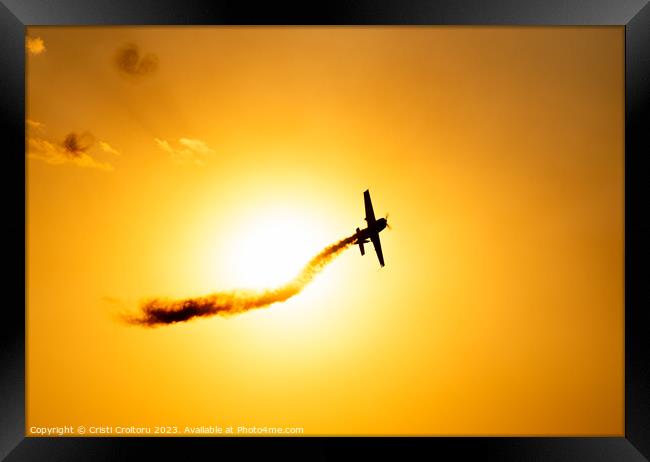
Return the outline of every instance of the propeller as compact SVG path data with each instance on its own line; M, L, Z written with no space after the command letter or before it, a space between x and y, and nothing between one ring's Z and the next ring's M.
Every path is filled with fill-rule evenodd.
M387 213L385 217L386 223L387 228L390 230L392 230L392 228L388 221L389 213Z

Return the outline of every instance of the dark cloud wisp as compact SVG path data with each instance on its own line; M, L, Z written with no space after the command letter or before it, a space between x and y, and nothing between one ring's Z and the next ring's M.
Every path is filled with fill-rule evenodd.
M73 132L66 135L66 136L61 144L64 153L73 158L79 158L91 148L94 143L94 138L90 133L85 133L80 135Z
M143 76L153 74L158 68L159 61L158 56L152 53L141 53L138 46L130 42L117 50L114 59L114 63L118 70L127 75L132 76Z

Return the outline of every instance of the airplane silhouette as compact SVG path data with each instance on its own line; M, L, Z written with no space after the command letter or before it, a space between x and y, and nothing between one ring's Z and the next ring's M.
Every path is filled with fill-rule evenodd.
M353 244L359 244L361 255L365 255L364 247L364 243L372 242L380 264L383 268L384 264L384 260L379 235L380 232L387 227L387 218L381 218L378 220L375 219L372 203L370 198L369 190L364 191L364 202L366 215L365 220L367 223L367 228L360 230L357 226L356 231L356 240Z

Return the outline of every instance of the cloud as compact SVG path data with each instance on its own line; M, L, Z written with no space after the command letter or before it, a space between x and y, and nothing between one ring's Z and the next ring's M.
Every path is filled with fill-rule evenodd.
M46 48L43 40L39 37L32 37L26 36L26 48L29 54L38 55L46 51Z
M178 300L152 299L140 305L138 313L134 315L122 312L121 319L130 324L152 327L188 321L192 319L217 315L231 315L254 309L267 307L275 303L283 302L299 293L336 257L356 241L356 233L327 247L309 261L299 274L292 280L279 287L259 292L243 291L218 292L206 296Z
M84 133L80 135L73 132L67 135L59 144L40 137L29 137L27 140L27 154L29 158L41 160L49 164L57 165L67 163L71 163L80 167L94 168L106 171L111 171L115 168L110 164L96 159L88 153L94 144L94 137L89 133Z
M117 69L122 73L129 76L144 76L153 74L158 68L158 59L157 55L150 53L142 54L139 50L138 46L132 43L130 43L117 50L114 59L114 63Z
M41 131L43 131L45 125L41 123L30 119L26 119L26 125L29 129L33 129Z
M154 140L158 147L169 154L176 163L183 164L193 164L201 166L205 164L205 158L215 153L216 152L202 140L187 138L180 138L178 141L180 147L176 148L172 147L168 141L156 138Z
M116 155L121 155L121 153L110 145L110 144L104 141L99 141L99 147L100 147L102 151Z

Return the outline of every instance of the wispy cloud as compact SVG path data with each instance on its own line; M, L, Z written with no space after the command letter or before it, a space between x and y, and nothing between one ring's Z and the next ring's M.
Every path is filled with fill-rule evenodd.
M43 131L44 127L44 124L40 123L40 122L29 119L26 119L26 125L29 129L33 129L41 131Z
M121 155L121 153L110 145L110 144L104 141L99 141L99 146L102 151L116 155Z
M28 139L28 157L34 159L38 159L50 164L57 165L67 163L72 163L81 167L95 168L107 171L111 171L115 168L109 163L100 161L94 158L84 150L77 149L75 150L70 147L65 145L65 141L59 145L41 138L34 137Z
M39 37L32 37L26 36L26 48L29 54L38 55L46 51L46 48L43 40Z
M129 76L144 76L152 74L158 69L158 56L152 53L141 53L138 46L130 42L117 50L114 59L114 63L117 69L122 73Z
M180 164L192 164L201 166L205 164L205 159L216 152L203 141L198 139L184 138L180 138L178 142L180 146L176 148L172 147L170 143L166 140L155 138L154 140L160 149L168 153L174 161Z
M96 143L93 135L87 132L80 134L72 132L65 136L61 142L57 142L38 136L27 136L27 157L43 161L49 164L55 165L71 163L80 167L93 168L112 172L114 168L110 163L99 160L94 157L91 152ZM113 148L106 142L100 141L99 146L102 151L120 154ZM37 128L42 130L43 124L39 122L27 119L26 123L29 128Z

